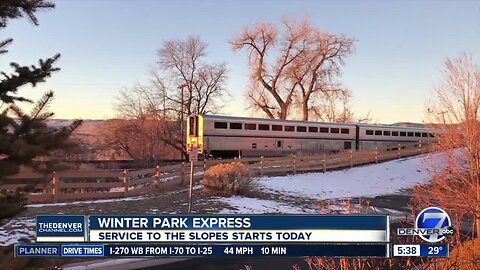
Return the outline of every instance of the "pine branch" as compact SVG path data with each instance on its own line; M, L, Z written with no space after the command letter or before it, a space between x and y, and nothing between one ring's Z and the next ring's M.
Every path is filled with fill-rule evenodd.
M34 25L38 25L38 20L35 13L43 9L51 9L56 6L51 2L42 0L2 0L0 3L0 28L6 27L10 19L20 18L26 15L29 19Z
M9 39L6 39L0 42L0 54L4 54L5 53L9 51L5 49L4 48L13 42L13 39L11 38L7 38Z
M33 120L37 119L38 115L45 112L43 111L46 110L53 99L54 95L53 91L49 90L51 91L46 92L39 101L38 100L35 106L32 110L30 114L30 116Z
M53 115L54 117L54 113L52 112L43 112L45 113L41 113L37 116L37 120L40 121L44 121L52 117Z
M13 112L15 117L18 118L24 118L26 115L21 108L19 108L16 104L15 106L14 104L9 107L9 110Z
M60 54L56 54L56 55L46 60L39 60L39 67L33 66L30 67L26 66L21 66L17 63L13 63L9 64L15 69L16 74L10 75L2 72L3 78L0 82L0 100L6 103L13 103L16 101L24 101L31 102L31 100L25 98L12 95L17 93L17 92L20 87L30 83L34 87L40 82L45 82L46 78L50 77L53 72L60 70L59 68L53 67L56 61L60 58Z

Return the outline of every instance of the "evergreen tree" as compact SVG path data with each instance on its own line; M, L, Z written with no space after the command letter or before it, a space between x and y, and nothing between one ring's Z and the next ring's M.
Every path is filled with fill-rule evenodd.
M57 54L52 57L39 61L38 65L22 66L16 63L9 64L13 69L13 73L0 72L0 183L6 176L18 173L21 165L30 167L38 171L46 173L56 169L58 165L52 162L40 162L36 157L45 157L54 155L60 151L75 146L69 139L71 133L81 124L81 120L76 120L69 126L58 129L54 129L47 126L47 120L52 117L53 113L48 111L48 107L54 96L53 91L48 91L34 106L30 113L26 113L19 107L19 103L33 103L33 101L18 94L18 90L23 86L30 85L34 88L39 83L43 82L52 75L52 73L59 70L55 65L61 54ZM54 8L54 3L42 0L1 0L0 5L0 30L6 27L9 20L23 17L27 17L34 25L38 25L38 21L35 15L36 11ZM24 191L18 190L14 192L2 190L0 194L0 219L16 214L23 209L26 200ZM8 53L6 47L14 41L9 38L0 42L0 54Z

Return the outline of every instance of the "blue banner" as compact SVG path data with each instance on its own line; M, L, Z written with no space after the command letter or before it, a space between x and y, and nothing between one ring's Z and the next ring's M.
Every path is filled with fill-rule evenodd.
M193 245L144 245L112 244L110 245L105 245L105 256L115 257L120 256L134 257L138 256L161 257L167 256L170 257L194 257L198 256L223 257L242 257L273 256L277 257L286 256L314 256L337 257L380 257L385 258L389 255L388 245L384 244L366 244L344 245L324 244L326 245L272 244L268 245L248 244L223 245L219 244Z
M432 245L424 244L420 246L420 256L431 257L448 257L449 255L449 245L447 244Z
M387 230L388 226L388 216L384 215L207 215L202 215L180 216L89 216L89 230L168 230L177 229L193 230L197 229L202 230L239 230L246 229L250 230L279 229L326 229L349 230Z
M60 245L52 244L18 244L14 246L15 256L22 257L55 257L60 256Z
M389 256L389 244L344 244L340 245L332 244L201 244L197 245L177 244L166 245L160 244L88 244L90 245L79 244L45 245L37 244L22 244L15 247L15 256L32 257L44 256L59 257L245 257L268 256L280 257L283 256L309 256L342 257L375 257L384 258Z
M104 256L104 246L100 244L70 244L66 245L61 245L61 256L68 257L88 257L92 256L99 257Z

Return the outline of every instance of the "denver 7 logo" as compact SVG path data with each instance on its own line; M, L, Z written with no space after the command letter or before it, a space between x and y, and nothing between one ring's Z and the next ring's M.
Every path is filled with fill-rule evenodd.
M446 234L447 235L453 234L453 230L451 228L451 221L449 216L443 209L436 207L430 207L425 209L420 212L416 219L415 228L425 232L418 235L423 239L428 242L438 242L444 239Z

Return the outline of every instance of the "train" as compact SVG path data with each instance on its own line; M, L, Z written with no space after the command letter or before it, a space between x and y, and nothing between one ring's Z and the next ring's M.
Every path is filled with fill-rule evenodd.
M430 129L423 127L415 127L354 123L340 123L305 121L272 119L217 115L200 114L187 117L187 137L186 146L189 153L194 149L198 149L199 155L205 158L220 158L272 156L284 156L293 154L304 155L310 155L322 153L334 153L344 151L353 151L374 149L395 150L406 145L422 143L429 143L435 140L435 136Z

